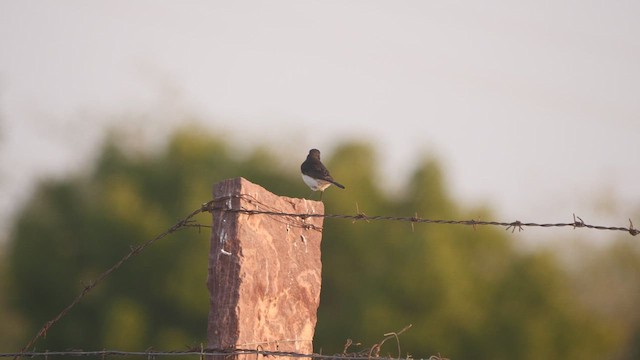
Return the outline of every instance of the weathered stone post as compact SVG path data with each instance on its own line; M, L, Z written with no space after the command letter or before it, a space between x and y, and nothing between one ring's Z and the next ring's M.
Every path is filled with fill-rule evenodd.
M321 268L320 251L323 217L306 218L268 214L248 214L237 210L253 210L286 213L324 214L324 205L320 202L278 196L242 178L233 178L214 185L213 194L215 199L207 284L210 294L210 308L207 340L209 349L252 349L304 353L313 353L312 343L317 317L321 283Z

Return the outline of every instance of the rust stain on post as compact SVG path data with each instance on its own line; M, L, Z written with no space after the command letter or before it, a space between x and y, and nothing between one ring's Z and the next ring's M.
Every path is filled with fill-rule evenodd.
M274 351L313 353L312 343L317 317L321 283L321 266L320 253L322 217L306 218L274 216L259 214L250 215L233 211L215 210L213 214L213 224L207 285L210 293L210 312L208 322L208 349L256 349ZM269 210L290 213L324 214L324 207L321 202L278 196L242 178L234 178L216 184L213 191L214 199L229 199L215 203L223 209Z

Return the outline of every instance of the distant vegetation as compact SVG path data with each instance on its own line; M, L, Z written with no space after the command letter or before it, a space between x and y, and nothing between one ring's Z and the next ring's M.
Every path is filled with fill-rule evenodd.
M612 246L585 259L570 273L549 250L523 253L515 249L511 234L500 229L454 226L380 222L352 222L348 220L326 219L323 238L323 281L315 348L325 354L341 352L348 337L368 347L382 338L382 334L414 324L400 339L403 351L417 358L437 354L454 359L548 359L631 358L640 352L640 279L640 250L637 243L611 240ZM231 155L228 143L203 131L186 128L175 134L164 151L151 154L131 153L122 148L117 138L107 141L93 169L83 176L42 183L19 217L4 255L7 266L0 268L7 282L0 294L0 314L9 314L15 322L0 325L0 337L6 337L4 352L20 349L39 327L66 306L88 282L127 253L131 247L153 237L211 198L211 185L226 178L242 176L281 196L304 197L310 193L295 168L283 169L276 157L263 148L242 159ZM157 243L116 272L38 342L37 349L118 349L122 350L175 349L197 346L205 340L208 305L206 282L208 233L184 229ZM347 190L328 189L323 198L327 213L354 213L356 206L368 215L418 216L429 218L491 218L490 209L471 209L453 201L437 159L421 158L403 193L390 196L377 181L377 162L370 144L348 143L323 152L323 161ZM199 222L210 223L208 215L200 215ZM618 308L619 303L632 307L626 310ZM307 153L297 154L302 163ZM395 355L395 344L387 350ZM608 299L609 294L624 299Z

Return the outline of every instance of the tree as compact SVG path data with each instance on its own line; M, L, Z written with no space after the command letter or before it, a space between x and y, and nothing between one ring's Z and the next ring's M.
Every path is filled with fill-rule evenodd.
M555 357L576 358L608 353L611 344L604 334L604 326L569 298L566 288L567 277L549 254L519 254L502 231L491 229L402 223L398 222L353 222L346 220L326 219L323 240L323 285L315 345L325 353L341 351L347 337L371 345L384 334L413 323L414 327L400 337L403 350L420 357L438 353L456 358L528 358ZM256 150L244 159L231 156L228 145L202 131L187 128L175 134L164 151L156 153L130 153L111 138L94 167L87 175L42 184L17 221L9 249L14 304L28 321L30 334L69 303L85 284L128 252L130 247L153 237L210 198L212 184L226 178L243 176L278 194L301 197L310 193L300 180L297 166L285 170L267 149ZM208 298L205 284L209 235L195 230L179 232L157 243L116 272L55 327L37 347L57 350L70 348L139 350L148 348L177 349L198 344L205 338ZM373 149L366 144L350 143L337 148L334 157L323 158L335 177L347 186L346 190L331 189L323 196L327 213L353 213L357 209L370 215L385 214L439 218L489 218L487 209L463 209L452 200L438 162L427 158L417 168L403 195L388 196L378 185ZM199 221L210 223L205 215Z
M640 310L638 306L640 299L640 247L637 240L626 235L616 238L604 247L581 244L574 244L573 249L580 254L580 261L576 261L570 270L572 280L571 284L581 303L586 304L591 311L593 316L598 318L609 325L609 331L617 340L615 358L620 359L640 359Z
M324 279L319 318L332 320L320 322L316 345L332 344L324 348L330 352L342 351L340 345L347 337L371 346L385 333L413 323L413 328L400 337L402 348L417 356L425 357L438 353L454 358L584 358L605 352L613 344L604 327L571 299L566 276L549 253L521 254L516 251L503 231L487 228L476 229L438 225L416 225L412 227L405 223L363 223L337 222L325 228L323 246ZM446 182L437 161L427 159L418 166L403 195L388 199L375 187L358 194L342 207L353 209L353 203L368 199L375 206L360 209L371 215L388 213L386 209L394 209L398 215L422 217L448 219L490 218L488 211L482 209L468 210L460 209L447 193ZM370 168L353 170L353 164L374 163L364 150L346 147L338 151L335 162L329 162L331 169L347 168L351 164L350 174L358 174L357 185L376 176ZM356 153L364 158L351 158L347 155ZM395 346L388 350L395 356Z

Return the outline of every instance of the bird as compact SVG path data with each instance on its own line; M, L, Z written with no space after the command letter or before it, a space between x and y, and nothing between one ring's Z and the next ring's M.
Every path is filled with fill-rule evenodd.
M301 165L301 169L303 181L310 187L312 191L321 191L320 199L322 199L323 191L332 184L344 190L345 186L335 181L320 160L320 151L316 149L311 149L305 161Z

